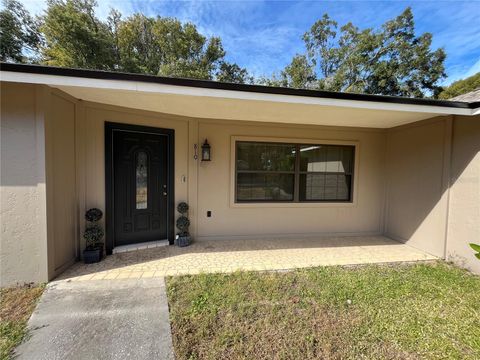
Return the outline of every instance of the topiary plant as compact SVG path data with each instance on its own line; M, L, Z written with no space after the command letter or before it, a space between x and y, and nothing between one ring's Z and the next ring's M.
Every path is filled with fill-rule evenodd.
M177 207L177 211L182 215L176 220L176 227L178 228L179 232L176 237L177 245L181 247L189 245L191 241L191 238L188 230L190 225L190 221L187 216L189 208L188 204L184 202L180 202Z
M102 227L98 224L88 225L84 233L84 238L86 241L86 249L88 250L92 250L96 249L101 245L101 241L104 235L104 231Z
M85 214L85 219L89 222L96 222L102 219L103 214L101 210L97 208L90 208Z
M188 204L185 202L180 202L177 207L177 211L181 214L185 216L188 212L189 208Z
M103 214L101 210L97 208L92 208L86 211L85 216L87 223L83 236L86 241L86 246L83 252L83 258L85 263L93 263L97 262L101 260L103 256L103 243L104 231L101 225L97 223L102 218Z
M182 236L189 236L188 229L190 225L190 221L187 217L182 215L177 219L176 224L177 227L180 231L179 235Z

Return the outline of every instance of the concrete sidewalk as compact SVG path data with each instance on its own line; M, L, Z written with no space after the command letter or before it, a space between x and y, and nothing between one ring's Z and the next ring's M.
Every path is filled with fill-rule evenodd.
M28 324L30 331L30 338L15 350L18 359L131 359L174 359L168 314L168 307L164 279L160 277L148 279L130 279L107 281L70 282L66 281L50 283L42 297Z

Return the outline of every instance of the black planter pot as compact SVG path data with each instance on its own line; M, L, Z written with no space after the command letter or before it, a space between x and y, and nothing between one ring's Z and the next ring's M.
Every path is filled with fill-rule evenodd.
M176 240L176 242L177 246L181 247L185 247L189 245L190 245L191 241L191 236L183 236L177 235Z
M83 252L84 263L89 264L93 263L100 262L103 256L103 245L102 247L95 249L89 250L85 249Z

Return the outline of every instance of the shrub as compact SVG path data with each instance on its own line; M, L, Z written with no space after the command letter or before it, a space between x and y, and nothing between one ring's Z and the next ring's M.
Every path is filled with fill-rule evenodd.
M90 208L85 214L85 219L90 222L96 222L102 219L103 214L101 210L97 208Z
M86 241L86 249L91 250L98 249L102 244L102 240L104 236L104 231L102 227L96 223L103 217L103 213L100 209L96 208L92 208L87 210L85 214L85 218L88 223L83 236Z
M177 219L176 224L177 228L180 230L180 234L178 235L184 236L188 236L188 229L190 225L190 221L187 217L182 215Z
M86 241L86 248L90 250L90 249L94 249L98 247L101 243L101 241L104 235L104 232L102 227L96 224L92 224L94 225L89 225L86 229L84 233L84 237Z
M186 202L182 202L178 204L177 209L178 212L183 215L187 214L189 207L187 203Z

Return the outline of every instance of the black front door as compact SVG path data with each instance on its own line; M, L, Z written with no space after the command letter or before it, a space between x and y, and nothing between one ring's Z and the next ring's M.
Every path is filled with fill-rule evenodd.
M116 246L167 239L171 240L171 208L173 193L171 157L172 143L171 130L156 129L123 125L107 124L106 131L106 136L110 138L111 153L107 155L111 162L110 178L107 170L107 186L110 185L110 202L113 206L107 213L113 212L113 223L107 224L107 251ZM107 214L107 222L112 219ZM107 197L107 207L109 202Z

